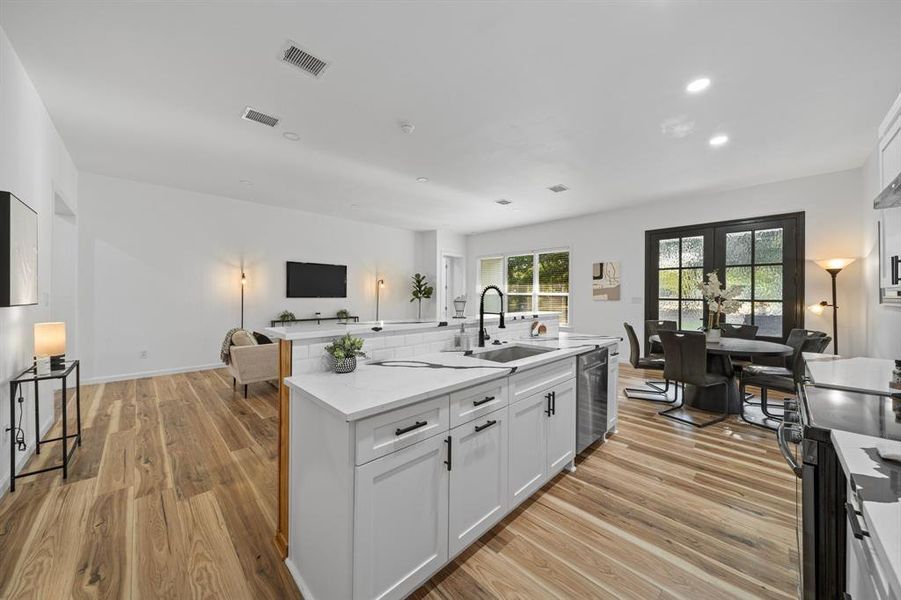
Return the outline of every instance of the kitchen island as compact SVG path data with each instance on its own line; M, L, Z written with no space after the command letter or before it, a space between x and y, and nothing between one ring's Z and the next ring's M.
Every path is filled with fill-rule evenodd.
M287 565L305 598L404 598L559 472L574 465L576 434L576 356L603 346L616 346L619 339L561 334L554 339L491 345L468 356L461 352L441 352L361 364L353 374L311 373L285 380L291 392L289 473L290 509ZM503 356L479 354L498 352L524 357L504 362Z

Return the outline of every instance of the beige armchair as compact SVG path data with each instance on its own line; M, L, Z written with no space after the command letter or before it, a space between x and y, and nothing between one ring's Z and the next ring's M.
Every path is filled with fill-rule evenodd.
M248 384L267 381L277 380L279 376L278 362L279 358L279 345L275 343L253 345L230 346L230 363L226 366L233 377L233 385L239 384L244 386L244 397L247 398L247 388Z

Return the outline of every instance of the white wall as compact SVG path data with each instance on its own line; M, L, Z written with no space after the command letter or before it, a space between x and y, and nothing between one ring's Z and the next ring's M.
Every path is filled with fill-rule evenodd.
M571 328L578 332L624 335L622 323L628 320L641 333L644 316L644 247L646 230L801 211L806 214L806 305L831 297L830 276L813 263L814 259L842 256L859 256L862 241L859 208L861 170L856 169L710 194L675 197L624 209L530 226L497 231L470 236L467 244L469 296L476 299L477 261L479 257L549 248L569 247L571 251ZM839 275L840 341L842 353L862 354L866 350L864 304L860 291L862 267L857 262ZM618 302L593 301L591 294L591 264L600 261L622 261L622 300ZM806 312L806 327L831 331L831 316L827 313L820 317Z
M240 270L246 271L245 327L260 330L284 308L300 317L320 312L327 317L343 307L365 320L375 319L375 283L378 275L387 281L381 296L381 319L407 319L415 317L415 306L409 302L410 277L415 271L415 232L86 173L80 177L80 307L85 375L92 380L217 365L220 344L227 330L240 324ZM344 299L286 299L285 294L285 263L290 260L348 265L348 297Z
M0 308L0 490L6 490L9 476L8 449L9 433L4 431L9 425L8 400L8 380L32 363L33 341L33 323L49 320L51 316L49 305L51 286L53 203L55 191L64 195L73 210L77 210L77 171L43 104L3 31L0 28L0 189L11 192L39 213L39 306ZM31 401L32 385L26 391L25 430L29 448L26 453L17 453L18 469L32 452L35 426ZM44 384L42 388L41 429L46 430L54 419L51 397L51 386ZM78 349L69 343L69 355L78 356Z

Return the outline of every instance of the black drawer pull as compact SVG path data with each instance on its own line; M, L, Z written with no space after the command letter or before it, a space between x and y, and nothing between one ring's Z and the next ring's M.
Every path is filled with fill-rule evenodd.
M448 436L444 441L447 445L447 458L444 462L447 468L447 472L452 470L452 437Z
M899 285L899 275L898 268L900 263L901 265L901 260L898 255L890 257L891 269L891 285Z
M550 392L546 394L545 395L545 399L546 397L547 403L546 408L544 412L549 418L552 414L551 403L551 394Z
M494 400L496 396L486 396L484 399L480 400L473 401L473 406L479 406Z
M418 421L413 424L409 426L402 428L397 428L395 434L398 436L420 428L425 426L429 423L426 421Z
M862 539L866 536L869 537L869 532L863 530L858 519L859 514L851 503L846 503L845 507L848 519L849 525L852 531L853 536L857 539Z
M475 432L480 432L496 424L498 422L495 420L489 420L483 425L479 426L475 426Z
M556 393L557 392L554 391L550 392L551 396L551 414L554 415L556 414Z

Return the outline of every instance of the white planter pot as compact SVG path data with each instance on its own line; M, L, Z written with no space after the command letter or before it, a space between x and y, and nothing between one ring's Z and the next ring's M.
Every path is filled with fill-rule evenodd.
M721 330L717 328L712 329L708 329L706 333L707 341L712 343L716 343L720 342L721 338Z

